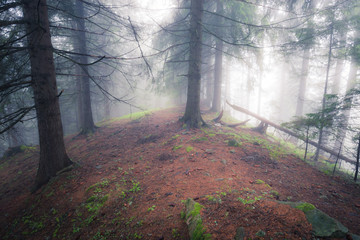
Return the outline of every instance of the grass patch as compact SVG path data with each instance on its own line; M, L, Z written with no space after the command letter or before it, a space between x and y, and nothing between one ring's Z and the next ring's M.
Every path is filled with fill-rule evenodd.
M296 208L304 212L305 213L309 212L310 211L315 209L316 207L312 204L304 202L305 203L302 203L299 205L294 208Z
M175 151L183 147L183 145L177 145L173 147L172 150Z
M186 149L187 154L188 153L192 151L194 148L191 146L187 146Z
M101 121L95 124L99 127L101 127L112 123L115 122L122 120L127 120L138 121L147 116L151 115L155 110L146 110L148 111L136 112L119 117Z
M109 185L109 180L105 179L103 181L96 183L90 186L86 191L87 192L93 189L95 189L95 191L100 192L101 192L101 188L103 188Z

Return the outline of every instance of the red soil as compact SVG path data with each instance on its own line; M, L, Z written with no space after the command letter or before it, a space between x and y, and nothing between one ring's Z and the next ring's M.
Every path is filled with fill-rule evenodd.
M111 123L97 129L96 133L90 136L66 136L67 151L72 160L80 165L72 170L61 174L33 195L28 192L36 174L38 152L30 150L1 161L0 174L2 181L0 189L1 196L0 205L0 239L140 239L188 239L186 222L180 217L185 205L181 201L191 197L204 206L201 213L207 232L212 234L212 239L233 239L238 227L243 226L249 239L312 239L311 228L302 211L280 204L276 200L304 201L311 203L324 212L340 221L353 233L360 235L360 186L336 177L330 177L310 166L292 154L281 154L275 159L270 157L268 149L254 141L244 141L240 147L229 147L226 141L233 138L228 132L252 135L262 140L264 137L246 129L233 130L215 126L204 130L186 130L178 120L181 115L178 108L156 112L137 121L123 120ZM266 233L265 238L256 235L260 230ZM95 203L103 203L96 209L96 205L91 205L95 195ZM239 199L248 200L247 204L243 204ZM218 134L208 134L211 132L218 131ZM96 187L88 188L97 183Z

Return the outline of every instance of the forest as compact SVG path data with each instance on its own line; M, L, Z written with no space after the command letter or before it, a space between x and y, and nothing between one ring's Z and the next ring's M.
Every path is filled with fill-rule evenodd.
M360 239L360 187L358 179L360 152L360 2L356 0L189 0L0 0L0 179L1 239Z

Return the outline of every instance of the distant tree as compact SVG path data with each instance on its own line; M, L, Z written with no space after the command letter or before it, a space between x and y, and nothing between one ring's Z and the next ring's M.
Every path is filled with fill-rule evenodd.
M216 6L214 11L205 10L206 15L204 17L203 22L206 27L204 32L209 39L214 39L213 43L205 43L205 48L213 47L214 51L214 81L212 105L211 111L218 112L221 110L225 98L222 96L223 86L227 84L223 80L224 57L226 56L237 59L246 55L245 52L251 52L247 48L251 47L251 38L259 32L259 30L255 30L251 23L254 22L256 14L256 9L252 6L246 3L222 0L218 1L210 1L208 5L213 4Z
M221 99L222 85L223 59L223 47L224 43L223 43L222 39L218 38L214 41L216 42L215 46L215 50L214 83L214 91L212 105L212 111L217 112L221 111ZM216 35L219 36L223 37L223 18L218 19ZM224 13L223 4L221 0L217 1L216 2L216 14L223 15Z
M85 12L84 3L80 0L76 0L75 4L77 29L79 31L76 37L78 43L76 44L79 55L78 59L80 78L78 85L79 89L79 102L80 102L78 111L80 115L80 128L82 133L85 134L94 132L95 128L95 124L94 124L91 104L90 87L90 74L88 68L89 63L88 58L87 40L86 36L85 19L86 19Z
M301 69L299 86L295 116L303 116L305 98L306 88L309 69L310 58L311 54L310 53L311 49L315 42L315 31L313 21L313 16L307 22L305 27L297 30L297 36L299 37L303 50L302 62ZM308 1L304 1L302 8L305 14L312 14L315 8L315 0L310 0Z
M324 92L322 99L322 107L320 123L319 129L319 133L318 148L317 148L315 153L314 160L317 161L319 156L320 148L321 144L322 146L324 129L325 128L323 119L324 117L324 110L326 107L327 96L329 83L329 76L332 57L333 40L334 30L333 23L331 23L330 28L330 34L329 38L330 38L329 46L328 59L326 73L325 81Z

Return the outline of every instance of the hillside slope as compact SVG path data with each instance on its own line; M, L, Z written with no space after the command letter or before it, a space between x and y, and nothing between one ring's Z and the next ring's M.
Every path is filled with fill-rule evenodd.
M72 170L61 173L48 184L34 194L28 193L36 172L38 153L36 149L30 148L21 153L1 161L0 174L2 181L0 192L1 196L0 205L0 239L188 239L186 222L181 218L184 207L182 200L193 198L204 206L201 213L204 226L214 239L233 239L237 228L244 227L247 239L311 239L311 225L307 222L303 212L286 205L279 204L276 200L291 201L302 201L310 203L341 222L354 233L360 235L360 185L347 182L337 177L331 177L313 168L282 147L247 129L230 129L219 126L204 129L186 130L178 120L181 115L180 109L174 108L155 112L144 116L135 116L131 119L114 120L101 123L95 134L87 136L66 136L67 151L72 160L78 164Z

